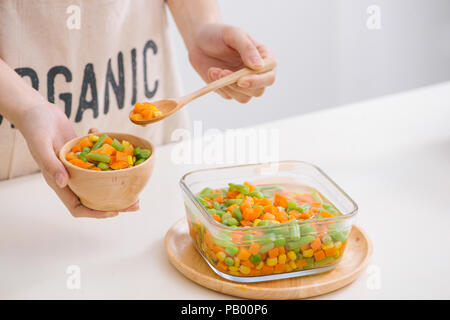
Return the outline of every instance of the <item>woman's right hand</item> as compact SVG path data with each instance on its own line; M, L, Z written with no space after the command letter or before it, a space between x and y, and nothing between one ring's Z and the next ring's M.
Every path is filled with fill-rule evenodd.
M24 136L33 157L39 166L48 185L52 188L74 217L107 218L117 216L119 212L106 212L93 210L82 205L78 198L67 185L68 183L69 175L64 166L57 155L64 144L68 141L76 137L75 133L70 122L64 113L55 105L42 100L39 105L34 108L29 109L27 113L22 116L17 126ZM139 209L139 202L136 203L123 211L135 211Z

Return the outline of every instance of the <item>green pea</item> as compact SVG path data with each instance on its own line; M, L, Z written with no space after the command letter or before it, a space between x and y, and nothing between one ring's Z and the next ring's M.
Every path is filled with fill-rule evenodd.
M109 166L105 163L101 162L99 163L98 163L97 167L104 171L104 170L108 170L109 168Z
M136 166L144 162L146 160L144 159L138 159L134 164L134 166Z
M234 218L229 218L224 220L223 219L223 224L230 226L236 226L239 222Z
M261 260L261 255L259 254L254 255L250 256L249 260L253 263L256 264L260 262Z
M274 244L273 242L270 242L266 243L262 245L261 246L259 250L260 253L264 253L269 251L270 250L274 248Z
M291 201L288 202L288 204L287 209L291 210L295 210L297 207L298 206L296 201L291 200Z
M226 253L231 256L233 256L237 254L238 250L238 248L234 246L229 246L225 248Z
M142 149L138 147L133 150L133 155L137 157L139 154L141 150Z
M307 203L306 203L302 205L298 208L301 208L299 212L303 213L308 211L311 207L311 205Z
M235 263L233 258L227 257L224 259L225 264L229 266L233 266L234 264Z
M94 161L102 162L106 163L110 163L111 162L111 158L109 156L97 153L91 153L93 152L86 154L87 159Z
M104 143L105 138L106 140L107 134L102 134L99 139L100 140L97 140L94 144L92 148L92 150L96 150L100 148Z
M233 217L239 221L239 222L243 219L241 211L239 207L235 207L237 208L233 209L232 213Z
M124 148L120 142L116 139L113 139L113 141L111 145L113 148L120 152L121 152L125 149Z
M284 237L280 237L279 235L275 241L275 246L285 246L283 245L287 242L286 241Z

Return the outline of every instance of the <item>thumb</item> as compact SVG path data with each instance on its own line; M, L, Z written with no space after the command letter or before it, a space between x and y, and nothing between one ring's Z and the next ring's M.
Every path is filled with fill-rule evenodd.
M242 60L246 66L252 69L259 69L264 66L264 62L255 44L249 36L243 31L237 28L231 28L226 34L225 32L224 40L228 45L237 51L240 55Z
M51 143L47 143L44 147L38 148L37 155L41 164L41 169L45 177L51 179L55 182L58 187L63 188L67 185L69 177L67 172L64 166L58 158L55 152Z

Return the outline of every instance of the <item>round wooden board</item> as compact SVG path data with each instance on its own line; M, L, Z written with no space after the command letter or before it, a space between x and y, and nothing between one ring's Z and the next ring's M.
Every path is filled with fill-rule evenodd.
M185 217L174 224L168 231L165 237L165 248L171 262L186 277L199 284L210 289L233 296L252 299L300 299L325 294L343 287L353 282L366 266L372 253L372 245L370 240L360 228L354 225L350 234L345 252L339 264L332 270L321 274L285 279L253 283L238 283L221 278L212 270L197 251L188 232L188 227Z

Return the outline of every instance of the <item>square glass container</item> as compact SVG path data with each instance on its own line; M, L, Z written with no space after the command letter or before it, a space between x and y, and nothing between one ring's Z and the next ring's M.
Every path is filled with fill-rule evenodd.
M318 167L302 161L279 161L280 162L262 163L192 171L181 177L180 183L186 208L189 232L198 251L209 265L213 271L222 277L236 282L257 282L315 274L330 270L338 264L344 252L347 240L358 209L356 203ZM231 227L215 221L195 196L203 189L207 187L216 189L228 187L228 183L243 183L245 181L251 182L253 185L302 185L314 188L325 198L343 215L334 216L329 218L309 219L303 221L293 221L269 226ZM261 259L239 259L239 251L249 250L252 246L253 252ZM272 248L279 248L279 255L277 261L269 259L268 253ZM258 248L258 254L253 251Z

